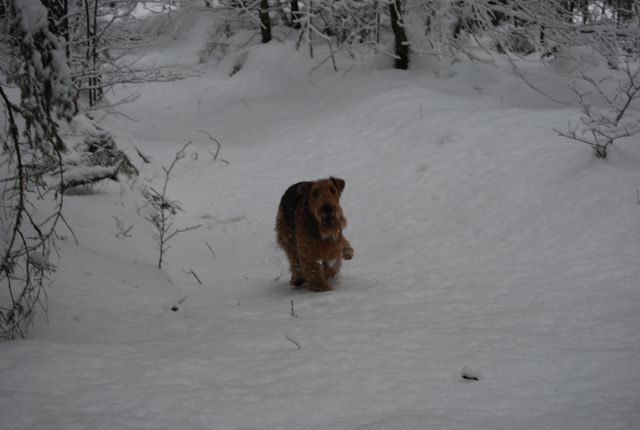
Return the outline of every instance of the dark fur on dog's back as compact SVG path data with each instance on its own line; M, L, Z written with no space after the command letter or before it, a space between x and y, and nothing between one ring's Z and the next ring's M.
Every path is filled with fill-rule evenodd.
M277 242L287 255L290 264L292 285L297 286L304 284L309 290L322 291L331 289L326 280L337 275L340 269L342 259L352 259L353 249L341 232L346 224L339 201L345 183L342 179L330 177L324 180L299 182L289 187L280 200L276 222Z
M282 210L284 220L289 237L294 237L295 233L295 212L299 205L304 198L304 196L300 191L301 187L305 186L306 184L310 184L310 182L298 182L288 188L282 197L280 203Z

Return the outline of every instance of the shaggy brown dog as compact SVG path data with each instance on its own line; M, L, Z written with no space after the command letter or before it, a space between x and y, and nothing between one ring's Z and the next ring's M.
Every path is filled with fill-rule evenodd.
M276 220L277 241L288 257L291 273L290 283L295 286L305 285L310 291L324 291L332 289L326 280L337 275L341 267L342 259L350 260L353 256L353 249L342 233L347 223L339 203L340 196L345 186L345 180L331 177L330 178L309 182L300 182L289 187L281 199Z

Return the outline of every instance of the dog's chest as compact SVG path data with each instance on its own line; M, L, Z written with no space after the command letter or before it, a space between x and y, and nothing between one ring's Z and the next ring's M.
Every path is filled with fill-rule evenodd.
M336 261L341 258L342 252L340 237L335 240L329 240L313 239L305 241L302 245L302 252L312 257L312 259L319 260L328 261L332 260Z

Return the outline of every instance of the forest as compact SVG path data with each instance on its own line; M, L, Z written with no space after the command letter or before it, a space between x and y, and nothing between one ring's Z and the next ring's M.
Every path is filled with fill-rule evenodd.
M640 425L640 301L637 236L640 231L640 1L621 0L0 0L0 377L3 381L0 428L371 429L408 428L503 429L632 429ZM335 176L343 179L342 207L349 221L346 233L356 253L324 294L288 286L289 266L273 232L279 198L293 183Z

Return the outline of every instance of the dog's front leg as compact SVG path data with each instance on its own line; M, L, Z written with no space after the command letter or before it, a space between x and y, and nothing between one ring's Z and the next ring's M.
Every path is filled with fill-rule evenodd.
M309 258L302 258L301 261L302 271L305 281L305 285L308 290L318 292L332 290L332 287L327 282L324 276L324 271L321 263Z
M354 255L354 251L351 245L347 239L343 237L342 238L342 258L346 260L348 260L352 259Z
M326 260L322 262L323 271L325 279L334 278L339 273L342 263L341 259L337 258L338 259Z

